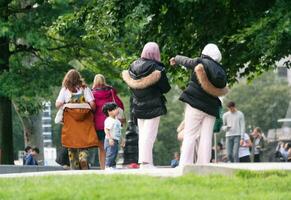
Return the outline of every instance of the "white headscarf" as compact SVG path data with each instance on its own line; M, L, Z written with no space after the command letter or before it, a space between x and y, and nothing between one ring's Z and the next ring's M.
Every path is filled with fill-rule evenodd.
M220 62L222 58L221 52L220 51L218 47L217 46L217 45L210 43L208 44L204 47L204 48L202 52L202 54L210 57L217 62Z

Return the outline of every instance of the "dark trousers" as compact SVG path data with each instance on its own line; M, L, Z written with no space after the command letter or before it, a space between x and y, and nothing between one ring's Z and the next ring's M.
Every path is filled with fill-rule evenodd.
M260 159L260 154L254 154L254 162L261 162Z
M109 139L105 139L104 143L104 147L106 154L106 159L105 163L106 167L115 167L116 165L116 159L118 152L118 144L119 144L118 140L114 140L114 145L112 146L109 145Z
M250 162L250 157L248 154L247 156L241 157L239 158L239 162Z

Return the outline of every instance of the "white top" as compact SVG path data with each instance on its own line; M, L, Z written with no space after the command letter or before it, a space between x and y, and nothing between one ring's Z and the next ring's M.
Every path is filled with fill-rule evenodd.
M122 130L121 124L119 120L111 117L107 117L105 120L104 125L104 129L109 129L110 134L112 138L116 140L120 140L121 136L121 128ZM108 135L106 135L106 138L109 139Z
M245 125L244 114L240 111L237 110L237 111L233 113L229 111L223 114L223 125L229 127L227 130L226 135L226 137L231 136L241 136L242 139L245 132Z
M86 102L90 102L94 101L94 97L90 89L87 86L84 90L83 88L78 88L76 93L73 93L66 88L64 86L60 91L60 92L56 101L56 102L67 103L70 101L72 96L79 96L84 92L85 103ZM81 103L83 102L78 102Z
M239 158L250 155L250 152L249 147L244 147L240 146L239 149ZM249 139L250 141L250 138L248 134L246 133L244 133L244 138L243 136L244 145Z
M254 152L255 156L256 154L260 154L260 149L257 148L257 146L259 146L261 138L257 137L258 138L255 138L253 142L254 142Z

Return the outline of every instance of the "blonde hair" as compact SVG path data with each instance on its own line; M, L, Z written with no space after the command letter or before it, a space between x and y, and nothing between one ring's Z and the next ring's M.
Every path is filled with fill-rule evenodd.
M81 87L86 87L86 85L83 79L78 71L74 69L72 69L68 71L65 76L62 83L62 86L68 89L72 92L76 92L76 88Z
M93 83L93 89L96 88L101 87L106 85L106 81L104 76L102 74L99 74L95 75Z

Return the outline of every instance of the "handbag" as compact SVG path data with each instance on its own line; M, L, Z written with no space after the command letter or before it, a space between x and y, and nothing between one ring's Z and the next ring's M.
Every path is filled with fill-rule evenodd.
M64 109L62 108L60 108L56 114L56 115L54 120L56 124L62 123L63 121L63 115Z
M64 147L61 146L57 154L56 163L61 164L59 165L63 166L65 165L70 166L69 158L68 153L68 149Z

